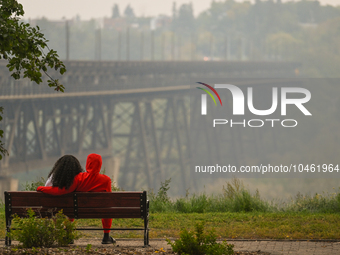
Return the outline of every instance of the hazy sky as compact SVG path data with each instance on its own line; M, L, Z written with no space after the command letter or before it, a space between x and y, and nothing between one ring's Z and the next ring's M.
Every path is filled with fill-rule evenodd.
M38 18L45 17L49 19L60 19L64 17L68 19L72 18L79 14L81 18L85 20L93 18L97 18L107 16L108 18L111 14L112 6L116 3L119 5L121 13L129 3L133 8L136 15L154 16L158 14L171 14L172 4L174 0L117 0L56 0L17 0L23 4L25 12L25 18ZM209 7L212 0L176 0L177 6L178 6L184 3L192 2L194 7L195 16ZM340 0L319 0L323 4L340 5Z

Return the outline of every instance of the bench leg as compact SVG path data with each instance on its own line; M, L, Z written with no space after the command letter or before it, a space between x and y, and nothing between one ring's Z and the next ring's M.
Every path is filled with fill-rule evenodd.
M7 235L5 238L5 245L7 246L11 246L11 240Z
M149 243L149 231L148 227L149 219L149 201L147 201L146 216L145 218L144 216L144 247L146 247L150 246Z
M146 247L150 246L149 243L149 232L148 228L145 228L144 231L144 247Z
M8 236L10 232L11 222L11 220L7 220L6 218L6 230L5 245L7 246L11 246L11 240L10 236Z

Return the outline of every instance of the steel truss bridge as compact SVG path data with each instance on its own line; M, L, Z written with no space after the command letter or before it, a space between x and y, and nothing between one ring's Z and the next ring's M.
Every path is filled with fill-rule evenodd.
M72 154L84 162L88 154L93 152L103 155L103 167L109 176L113 175L116 182L125 189L155 188L164 180L170 178L179 183L183 190L196 185L187 169L190 157L190 145L189 132L190 118L188 94L191 85L203 76L206 81L210 78L271 77L294 77L299 64L283 62L183 62L136 62L132 61L120 62L66 61L67 73L60 77L55 73L50 73L66 86L66 93L55 92L46 85L37 85L25 79L16 81L10 77L4 62L0 62L0 106L4 107L4 118L0 123L0 127L4 132L4 143L10 154L0 161L0 189L10 189L11 174L41 168L51 168L57 159L64 154Z

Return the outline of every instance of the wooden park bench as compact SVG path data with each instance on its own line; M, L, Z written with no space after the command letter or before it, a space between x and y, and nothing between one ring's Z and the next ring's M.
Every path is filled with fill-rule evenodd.
M6 228L7 234L11 229L11 220L15 214L21 217L27 217L27 209L31 208L36 211L38 216L51 218L51 211L55 213L63 209L63 213L70 218L78 219L93 218L140 218L144 220L144 228L112 228L108 229L98 228L77 228L77 230L144 230L144 246L149 246L149 231L148 227L149 205L146 191L136 192L75 192L64 195L58 196L49 195L41 192L31 192L5 191L5 206ZM11 245L11 240L6 234L6 239L5 243L7 246Z

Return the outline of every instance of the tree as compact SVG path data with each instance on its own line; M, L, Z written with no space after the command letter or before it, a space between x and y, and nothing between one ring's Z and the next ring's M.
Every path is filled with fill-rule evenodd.
M130 5L129 3L125 9L124 13L125 17L130 18L134 18L135 16L133 8L130 6Z
M23 6L15 0L0 0L0 59L8 60L7 66L11 74L14 79L27 78L37 83L38 84L42 82L42 73L45 73L49 78L48 85L58 91L64 92L64 87L57 79L53 79L47 72L48 68L53 68L63 74L66 70L65 65L58 58L57 52L48 48L47 43L48 41L40 31L39 27L33 27L26 23L20 21L20 17L24 14ZM4 145L2 141L0 141L0 160L2 156L8 154L7 150L3 147ZM0 122L2 119L3 107L0 107ZM3 136L3 130L0 130L0 140Z
M115 4L112 10L112 18L116 18L120 17L120 15L119 6L116 4Z
M195 19L193 13L193 7L191 3L187 4L182 4L179 8L177 12L175 4L173 7L173 29L183 34L189 35L190 33L194 31L195 25Z
M177 11L176 2L173 2L172 11L172 16L173 20L176 19L177 15Z

